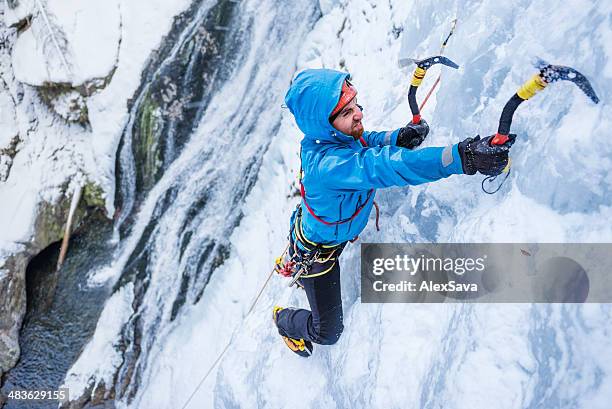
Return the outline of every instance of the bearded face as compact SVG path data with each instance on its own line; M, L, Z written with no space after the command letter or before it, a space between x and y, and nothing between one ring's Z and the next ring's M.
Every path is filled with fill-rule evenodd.
M332 126L344 134L353 136L356 139L360 138L364 132L364 128L362 122L363 115L361 107L357 103L356 96L347 104L333 120Z

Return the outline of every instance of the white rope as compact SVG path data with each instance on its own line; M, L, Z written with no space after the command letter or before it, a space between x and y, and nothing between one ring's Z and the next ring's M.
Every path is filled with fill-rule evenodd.
M213 370L216 366L222 359L232 343L233 343L235 337L244 324L249 315L251 314L260 298L263 292L270 280L274 273L275 269L273 268L257 295L254 299L249 309L238 326L237 326L232 334L229 341L205 374L200 381L185 403L181 408L184 409L188 406L192 399ZM284 256L288 249L289 245L287 245L281 257Z

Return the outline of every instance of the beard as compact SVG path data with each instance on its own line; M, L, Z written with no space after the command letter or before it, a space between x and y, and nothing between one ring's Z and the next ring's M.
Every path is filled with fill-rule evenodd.
M351 135L354 139L358 139L361 138L364 132L364 128L361 122L359 122L358 125L353 126L352 130L351 131Z

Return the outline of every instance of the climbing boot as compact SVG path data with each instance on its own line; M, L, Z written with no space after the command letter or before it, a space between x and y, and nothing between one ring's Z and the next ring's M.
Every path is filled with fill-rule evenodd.
M285 343L290 350L300 356L304 357L308 357L312 355L313 347L312 342L301 339L296 339L285 336L282 337ZM275 306L273 310L273 319L276 326L277 323L277 313L284 309L279 306Z

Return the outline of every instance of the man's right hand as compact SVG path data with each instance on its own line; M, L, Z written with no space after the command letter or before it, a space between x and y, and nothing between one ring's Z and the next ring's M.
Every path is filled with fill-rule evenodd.
M404 127L400 129L398 135L396 145L404 148L413 149L419 146L424 140L428 134L429 130L429 126L425 120L421 118L421 121L417 124L409 123Z
M474 175L477 171L485 175L489 175L493 176L501 174L508 163L508 154L509 150L516 138L516 134L510 134L507 142L501 145L491 145L491 141L494 137L494 134L481 140L479 135L474 138L468 138L458 144L458 148L462 163L464 173L470 175Z

